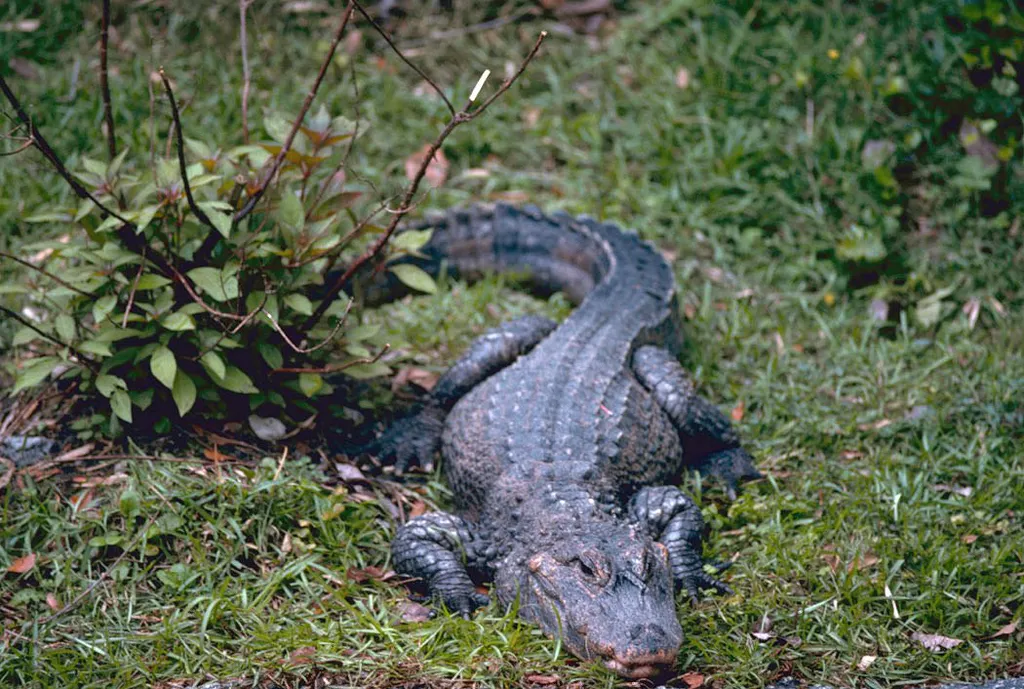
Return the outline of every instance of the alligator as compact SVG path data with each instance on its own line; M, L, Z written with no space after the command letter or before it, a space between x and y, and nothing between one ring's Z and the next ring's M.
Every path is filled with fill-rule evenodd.
M702 589L730 593L729 587L705 571L702 555L703 519L694 501L676 487L686 469L695 469L723 480L733 496L738 481L760 476L725 415L695 392L695 385L679 363L681 340L674 278L670 265L655 248L612 224L564 214L545 215L537 208L500 205L450 211L423 224L434 229L418 263L435 271L444 263L449 271L470 280L491 272L517 274L537 293L563 292L577 306L562 324L535 315L518 318L486 333L439 379L420 411L390 427L379 442L377 455L401 472L415 465L428 466L439 450L457 512L428 512L400 526L392 543L393 568L412 579L447 610L467 616L490 600L475 586L490 581L502 606L516 606L519 616L535 623L579 658L599 660L622 677L637 678L659 675L674 663L684 636L674 607L677 589L695 600Z

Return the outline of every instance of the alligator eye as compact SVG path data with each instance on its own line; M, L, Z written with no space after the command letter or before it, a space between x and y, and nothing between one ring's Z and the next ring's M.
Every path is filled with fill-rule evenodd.
M578 568L583 575L588 578L593 579L597 578L597 574L593 567L585 561L581 559L577 559L576 561Z

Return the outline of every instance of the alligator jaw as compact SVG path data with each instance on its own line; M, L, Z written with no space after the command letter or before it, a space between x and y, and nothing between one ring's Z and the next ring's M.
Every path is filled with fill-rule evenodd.
M668 670L675 659L672 655L662 653L639 657L633 657L618 659L613 658L604 660L604 665L610 670L623 677L631 679L651 678L664 673Z

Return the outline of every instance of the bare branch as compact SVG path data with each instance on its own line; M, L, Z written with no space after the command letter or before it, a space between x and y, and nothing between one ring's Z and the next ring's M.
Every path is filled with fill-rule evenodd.
M108 47L110 16L110 0L102 0L102 20L100 42L100 86L102 95L108 154L111 160L117 156L114 123L112 113L111 98L108 80Z
M314 373L323 374L334 373L342 371L357 365L366 364L373 364L380 360L390 349L390 344L385 344L377 354L370 358L361 358L348 361L342 364L333 365L329 365L321 367L289 367L274 369L270 373Z
M240 39L243 74L243 81L241 97L241 109L243 140L244 144L249 144L248 113L248 103L251 84L251 73L248 59L247 42L247 10L252 0L239 0Z
M363 16L373 27L376 31L387 43L399 58L429 84L445 103L448 108L451 115L456 117L456 110L441 88L413 63L408 59L387 34L366 11L357 0L352 0L358 10Z
M513 75L504 81L497 91L477 108L469 112L470 103L461 111L455 114L429 148L412 180L406 189L401 203L394 213L385 231L364 253L354 260L342 274L336 279L315 311L303 324L302 329L309 330L318 322L343 287L360 268L379 254L394 233L403 217L412 208L415 195L431 161L446 139L458 126L474 119L484 112L489 106L515 83L535 57L548 34L542 30L531 50Z
M121 328L127 328L128 321L135 299L139 282L144 271L147 247L143 247L142 261L141 261L137 272L131 286L128 299L123 316Z
M308 93L288 135L280 150L274 159L270 169L256 191L248 200L244 206L234 215L234 223L238 223L251 213L278 172L292 146L295 137L321 85L325 75L352 15L355 0L350 0L347 6L342 19L335 33L327 53L313 85Z
M317 351L331 342L344 325L347 319L353 305L353 300L350 299L342 316L331 332L323 341L316 345L308 348L303 348L293 342L286 332L281 327L270 313L264 309L264 313L274 329L285 341L294 352L301 354L308 354Z
M175 128L177 152L180 173L189 207L198 220L210 229L212 233L220 234L208 217L197 205L193 196L188 177L184 152L183 129L181 125L179 113L175 100L170 82L163 69L159 68L159 73L165 89L171 109Z
M0 251L0 257L6 258L37 272L56 282L62 286L84 297L91 298L91 294L73 286L57 276L34 264L4 251Z
M12 91L4 78L0 74L0 91L15 110L18 118L28 129L30 137L34 145L51 164L79 198L92 201L104 215L117 218L122 224L115 231L125 248L141 256L144 252L146 244L143 238L137 235L135 225L103 204L91 193L69 172L61 159L36 127ZM149 259L163 275L169 277L176 272L169 262L161 256L157 255Z

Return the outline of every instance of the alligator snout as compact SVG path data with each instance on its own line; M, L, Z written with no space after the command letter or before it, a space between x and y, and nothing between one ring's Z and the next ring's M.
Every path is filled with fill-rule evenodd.
M629 678L643 678L652 677L662 673L675 662L681 642L681 634L678 628L670 631L655 622L631 626L624 636L625 643L620 646L612 645L601 649L606 667L620 675Z

